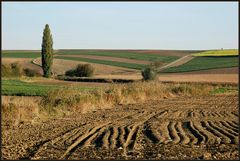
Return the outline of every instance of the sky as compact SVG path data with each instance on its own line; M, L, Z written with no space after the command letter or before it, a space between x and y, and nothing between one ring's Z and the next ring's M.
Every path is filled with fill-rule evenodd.
M186 50L229 49L238 49L238 2L2 2L2 50L40 50L41 46L43 31L45 24L49 24L53 38L53 48L56 49L161 49Z

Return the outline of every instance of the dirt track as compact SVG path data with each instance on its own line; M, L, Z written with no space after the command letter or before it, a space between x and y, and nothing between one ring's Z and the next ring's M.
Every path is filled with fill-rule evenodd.
M186 63L194 58L190 55L186 55L186 56L180 58L170 63L159 68L158 71L160 71L164 69L172 67L179 66Z
M64 119L50 120L38 125L23 124L16 128L3 126L2 139L2 150L4 159L238 159L238 153L239 134L238 109L238 95L219 96L203 97L176 97L155 101L147 102L143 104L127 105L121 105L112 109L99 110L94 112L73 116Z

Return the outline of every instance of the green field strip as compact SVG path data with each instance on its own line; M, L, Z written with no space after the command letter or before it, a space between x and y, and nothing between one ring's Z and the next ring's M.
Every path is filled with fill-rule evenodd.
M61 88L66 88L66 90L73 89L82 91L83 90L90 90L94 88L92 87L78 87L80 86L75 87L71 87L64 85L57 85L59 84L53 85L41 84L24 82L20 80L2 80L2 88L1 95L7 95L26 96L43 96L47 95L48 91L51 90Z
M60 56L56 56L53 58L57 59L72 60L76 61L80 61L92 63L101 64L113 66L128 68L140 70L147 66L148 65L142 64L127 63L121 62L112 61L104 60L92 59L86 58L74 57Z
M86 55L103 56L114 57L123 58L139 60L153 61L170 62L171 62L179 58L178 56L166 56L155 54L138 53L123 51L91 51L91 50L84 51L80 50L74 51L69 50L71 51L60 51L56 54L69 55Z
M232 56L234 57L196 57L190 61L186 63L179 66L168 68L160 72L165 73L171 73L186 72L203 70L212 69L224 68L237 67L238 65L238 57L236 56Z
M41 57L41 53L39 52L11 52L7 53L1 53L1 57L4 58L34 58Z

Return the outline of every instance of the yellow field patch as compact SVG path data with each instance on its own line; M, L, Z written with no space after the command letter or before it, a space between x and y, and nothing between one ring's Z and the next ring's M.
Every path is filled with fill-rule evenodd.
M191 55L194 56L235 56L239 55L239 51L234 49L232 50L213 50L199 53L193 54Z

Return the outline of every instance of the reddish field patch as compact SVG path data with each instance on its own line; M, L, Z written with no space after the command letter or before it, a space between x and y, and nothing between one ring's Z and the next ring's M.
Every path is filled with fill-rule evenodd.
M188 74L190 73L186 74L180 73L182 74L162 74L159 76L159 80L164 81L184 82L214 82L231 83L238 83L238 74Z
M156 54L166 56L178 56L180 57L191 54L191 52L189 51L185 51L169 50L129 50L127 51L132 52L130 51L138 53L142 54L140 53L147 54L145 53L152 54Z

